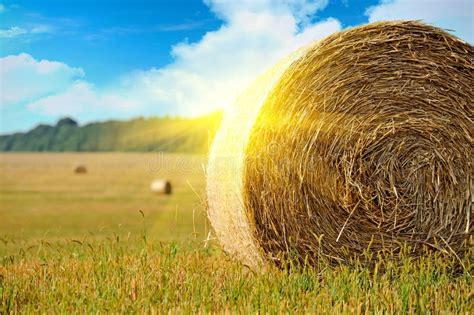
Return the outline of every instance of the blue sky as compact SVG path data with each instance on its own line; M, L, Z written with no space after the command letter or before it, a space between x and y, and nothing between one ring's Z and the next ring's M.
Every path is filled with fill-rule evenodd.
M94 83L101 85L108 83L124 73L138 69L144 70L154 67L160 67L172 61L170 54L171 46L185 40L192 42L199 40L207 31L218 28L221 23L202 1L148 1L74 0L51 0L41 1L35 0L21 1L3 2L4 6L10 9L3 13L0 22L0 29L7 29L16 26L27 30L41 26L48 28L41 34L21 36L9 39L2 39L2 56L26 52L38 59L58 60L71 66L82 67L87 73L87 78Z
M302 45L345 28L379 20L408 19L420 19L440 27L452 29L460 38L473 43L473 0L392 0L388 1L324 0L246 0L238 1L216 0L195 1L121 0L24 0L0 1L0 116L0 133L26 130L40 123L52 123L62 116L71 116L82 122L110 119L126 119L138 116L167 115L200 115L226 106L261 72L287 53Z

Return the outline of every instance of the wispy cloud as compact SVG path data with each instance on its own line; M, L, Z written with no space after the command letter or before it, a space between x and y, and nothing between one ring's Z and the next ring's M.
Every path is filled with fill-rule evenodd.
M14 26L6 29L0 29L0 38L4 38L9 39L17 37L28 33L28 30L25 29L20 27Z
M53 33L55 29L53 26L49 25L37 25L32 28L30 32L34 34L49 33Z
M9 28L4 29L0 29L0 38L8 39L12 39L23 36L43 34L46 33L53 33L55 28L49 25L35 25L28 28L25 27L13 26Z
M150 27L126 26L118 26L103 28L94 33L84 34L83 39L90 41L95 41L107 39L110 36L118 35L119 36L137 35L157 33L187 31L204 27L211 19L206 19L204 20L190 21L179 23L163 25L157 25Z
M0 14L8 12L21 8L21 6L17 4L10 4L6 5L2 3L0 3Z
M56 17L46 16L40 13L34 12L29 12L24 14L27 20L23 24L17 26L27 30L27 33L23 35L28 35L30 40L34 38L42 38L38 35L43 35L47 34L57 36L68 36L75 35L83 33L82 28L84 25L84 21L80 18L60 17Z
M55 25L63 27L78 27L83 26L84 22L83 19L79 18L64 17L46 16L40 13L36 12L29 12L24 14L27 18L34 23L40 24Z
M198 21L194 21L175 24L159 26L155 27L155 31L169 32L180 31L196 29L198 29L204 26L209 20L200 20Z
M116 26L112 27L104 28L98 31L99 34L112 35L122 35L135 34L147 32L147 29L144 29L133 26Z

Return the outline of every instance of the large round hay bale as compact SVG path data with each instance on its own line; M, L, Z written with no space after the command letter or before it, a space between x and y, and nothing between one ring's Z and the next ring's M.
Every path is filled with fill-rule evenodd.
M79 165L75 167L74 172L74 173L79 174L83 174L87 173L87 167L83 165Z
M171 182L165 179L155 179L157 180L153 180L150 185L150 189L153 193L160 194L170 194L172 193L172 189Z
M212 146L207 173L208 215L216 233L225 250L249 266L258 266L270 261L277 262L292 256L315 264L321 256L333 263L349 261L354 256L362 257L365 250L399 252L403 246L408 245L412 256L420 256L426 248L464 255L473 228L474 142L473 106L474 94L474 50L472 46L437 28L416 21L376 23L343 31L295 52L264 75L241 96L225 118Z

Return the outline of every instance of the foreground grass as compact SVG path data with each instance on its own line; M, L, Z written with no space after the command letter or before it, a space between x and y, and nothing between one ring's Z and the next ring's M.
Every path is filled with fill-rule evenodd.
M452 272L453 262L442 258L427 258L417 261L405 260L401 267L385 265L386 271L372 273L362 267L341 266L334 269L323 265L318 268L293 267L285 271L274 269L256 273L235 262L216 248L204 248L200 242L180 243L171 242L147 244L146 239L139 241L113 239L106 241L82 242L76 241L55 244L41 243L29 249L20 249L17 254L3 257L0 266L0 312L65 313L128 312L237 312L241 313L256 312L268 313L287 312L310 313L404 313L408 312L457 313L469 313L473 306L472 279L466 270L457 275Z
M271 269L261 273L254 273L225 255L215 245L205 248L202 240L207 238L209 231L202 202L204 189L203 156L103 153L97 154L25 154L0 154L0 313L187 313L202 312L277 313L469 313L474 309L473 282L468 272L473 263L465 260L463 272L452 272L455 259L438 257L433 259L427 257L417 262L405 260L401 268L377 263L386 271L371 273L366 268L341 266L334 269L323 265L311 270L296 266L285 271ZM149 182L155 178L170 178L175 189L170 197L150 194ZM87 165L89 172L81 177L71 172L77 164Z

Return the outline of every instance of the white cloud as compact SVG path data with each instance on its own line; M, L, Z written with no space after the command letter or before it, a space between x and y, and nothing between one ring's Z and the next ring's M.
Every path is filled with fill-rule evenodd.
M88 83L84 81L75 81L67 89L56 94L50 95L28 104L26 108L36 111L41 112L42 114L55 116L58 115L77 115L82 113L85 109L84 106L91 102L96 103L96 95L91 91L92 86Z
M0 38L12 38L28 33L28 32L26 29L14 26L6 29L0 29Z
M74 81L84 76L84 71L80 68L74 68L60 62L44 60L37 60L27 54L21 54L19 55L12 55L0 58L0 86L1 90L0 97L0 105L5 106L25 102L63 91Z
M32 28L30 32L33 34L47 33L51 33L55 30L54 29L52 26L48 25L40 24L42 25L38 25Z
M110 113L114 111L116 115L120 112L126 112L130 108L134 108L137 106L136 101L129 98L125 98L115 94L101 93L96 91L93 85L83 80L80 80L73 83L65 90L60 93L50 95L28 104L26 108L44 115L55 116L67 116L71 115L75 117L79 117L83 120L86 119L110 118Z
M209 7L225 21L220 29L207 33L200 42L194 43L183 42L173 47L172 52L175 61L166 67L135 73L127 78L133 87L136 95L147 95L146 102L162 106L169 112L184 115L198 115L227 106L234 101L237 95L265 69L290 52L302 45L321 38L341 29L340 23L333 18L313 24L307 22L307 18L326 5L328 1L315 1L311 2L299 1L207 1Z
M54 28L50 25L43 24L39 24L29 28L25 28L16 26L13 26L9 28L4 29L0 29L0 38L9 39L18 38L16 37L29 35L31 36L39 34L47 33L51 33L54 32Z
M165 67L126 74L119 82L106 88L99 88L86 81L82 69L73 68L59 62L49 61L38 61L26 54L2 58L2 105L23 102L23 108L42 117L57 117L69 114L82 121L111 118L123 118L141 115L174 114L193 116L219 109L233 103L235 99L260 73L293 50L307 43L324 37L341 29L341 24L335 19L329 19L311 24L309 17L327 5L327 0L313 1L291 0L226 1L222 0L206 1L213 12L223 19L223 24L219 29L206 33L200 41L193 43L185 41L174 46L171 51L174 61Z
M384 20L398 20L402 19L421 20L439 27L453 30L455 35L474 44L474 2L471 0L384 0L378 5L369 8L366 13L369 18L369 22Z

